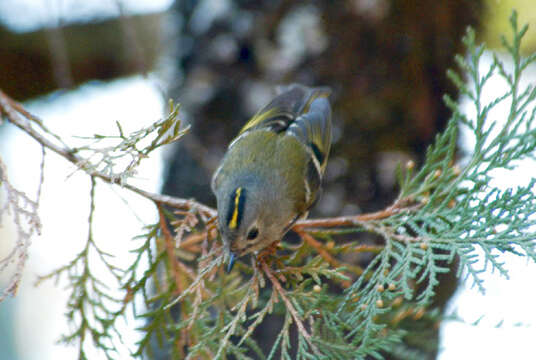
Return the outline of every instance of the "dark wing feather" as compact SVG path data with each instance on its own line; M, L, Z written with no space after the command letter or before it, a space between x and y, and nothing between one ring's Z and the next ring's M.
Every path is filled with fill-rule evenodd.
M302 142L307 145L310 153L322 176L327 163L331 142L331 110L329 102L326 98L316 98L311 103L307 112L297 118L288 128L287 133L296 137Z
M311 104L315 99L329 96L330 92L329 88L324 88L320 87L312 88L296 84L282 88L282 92L277 96L268 104L260 110L245 125L241 130L239 135L251 130L263 128L272 130L278 133L285 131L289 126L293 122L301 115L307 112Z
M326 98L318 98L313 100L309 107L308 112L298 117L289 127L285 134L294 136L300 140L305 145L309 154L309 158L305 174L304 185L306 189L306 196L305 203L306 209L312 207L318 198L321 187L321 182L326 166L331 144L331 110L329 102Z

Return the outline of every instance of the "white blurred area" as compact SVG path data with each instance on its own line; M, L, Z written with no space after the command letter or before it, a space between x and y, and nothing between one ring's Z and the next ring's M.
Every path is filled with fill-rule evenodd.
M528 360L536 359L536 347L534 342L536 331L536 289L533 285L536 278L536 264L523 258L508 254L500 257L509 273L509 280L502 276L498 272L492 273L488 271L483 274L485 295L472 286L471 278L467 283L460 286L447 309L447 314L455 311L463 321L448 321L441 323L441 350L438 360L481 359L494 360L505 359ZM503 189L527 186L532 178L536 176L536 160L523 160L513 171L501 170L494 173L493 185ZM485 86L482 101L483 106L509 89L503 79L495 74ZM506 101L497 106L489 115L490 122L496 121L495 134L502 129L501 124L505 123L509 112L510 102ZM461 148L467 153L471 153L475 142L466 128L462 130L460 142ZM536 66L528 67L519 89L524 89L527 85L536 83ZM480 65L480 73L485 74L491 65L492 55L486 52ZM474 118L474 108L466 99L462 101L465 113ZM507 57L501 57L507 65L512 66ZM481 267L484 261L480 261ZM472 324L478 321L478 325Z
M44 27L55 26L59 24L68 24L74 22L86 22L96 19L118 17L121 12L131 15L164 11L172 4L173 0L54 0L0 0L0 21L4 26L8 26L12 31L23 32L32 31Z
M56 344L59 336L67 331L65 314L66 294L63 281L56 287L53 281L47 281L38 287L34 286L37 276L46 274L71 260L83 247L88 237L88 227L90 178L59 156L49 151L46 157L43 189L39 214L42 221L42 235L34 237L24 275L17 297L0 304L0 313L8 311L13 323L8 331L14 339L16 347L16 359L8 358L0 352L0 360L51 360L76 358L75 348ZM97 83L87 84L74 91L61 94L56 94L24 104L27 109L44 120L47 127L61 135L66 143L78 143L89 140L76 139L71 136L90 136L94 133L112 135L117 135L116 120L120 121L126 134L148 125L162 117L164 104L160 91L148 80L141 77L132 77L108 83ZM116 256L114 263L123 267L133 258L129 251L133 248L132 239L141 233L143 225L156 222L157 216L155 208L151 202L126 190L97 181L95 204L96 208L93 231L96 242L103 250ZM39 176L41 157L41 148L34 140L15 127L9 126L2 134L0 153L7 165L10 182L18 189L35 198ZM135 180L129 182L147 191L158 192L161 185L162 161L158 152L142 162ZM138 338L134 329L142 324L131 319L120 328L123 338L130 346ZM5 224L0 230L1 243L6 244L9 236L13 236L13 227ZM0 246L0 253L6 253L6 246ZM99 359L102 355L93 354L90 359ZM96 276L104 268L95 267ZM125 296L118 291L118 297Z

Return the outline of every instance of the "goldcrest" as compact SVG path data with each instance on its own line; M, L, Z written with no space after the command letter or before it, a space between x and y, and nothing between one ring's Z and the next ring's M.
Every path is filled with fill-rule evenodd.
M212 178L212 189L217 198L219 230L225 247L229 254L228 272L232 269L234 263L237 258L249 253L258 253L281 239L297 220L307 217L308 212L319 196L322 179L326 166L331 144L331 109L328 99L331 90L324 88L313 88L295 84L287 87L267 105L260 110L241 130L236 138L231 142L221 163Z

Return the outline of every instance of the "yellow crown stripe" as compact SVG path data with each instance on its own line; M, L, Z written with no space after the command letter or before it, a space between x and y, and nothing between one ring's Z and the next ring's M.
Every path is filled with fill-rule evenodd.
M237 226L238 217L239 211L240 197L242 190L241 186L236 189L235 195L233 211L231 219L229 222L229 225L228 225L231 230L234 230Z

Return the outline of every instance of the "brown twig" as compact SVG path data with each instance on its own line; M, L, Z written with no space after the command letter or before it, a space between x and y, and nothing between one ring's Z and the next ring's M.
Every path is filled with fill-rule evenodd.
M323 246L322 244L309 234L305 232L301 231L297 233L302 239L312 247L332 266L336 268L342 266L341 262L333 257Z
M362 244L360 245L354 246L351 251L355 253L361 253L366 252L377 253L383 250L385 246L381 245L376 245Z
M175 249L173 237L167 225L164 213L161 205L157 204L159 216L160 227L164 236L164 240L168 259L171 265L171 270L174 278L176 289L174 293L177 294L182 293L184 288L180 276L179 262L175 254Z
M205 240L207 236L207 231L202 231L204 232L189 234L178 246L179 248L184 249L190 251L200 252L201 250L201 246L197 245L200 242Z
M296 310L288 298L287 299L286 293L279 281L274 275L271 270L263 259L260 262L260 263L264 272L268 278L271 282L274 288L278 293L295 322L299 332L305 339L311 347L316 354L320 355L319 351L316 346L312 343L311 336L307 331L304 326L302 321Z
M335 258L326 250L322 244L309 234L305 232L297 232L303 240L316 250L319 255L334 268L338 268L349 265L343 263ZM352 266L353 271L359 275L364 271L360 267ZM351 282L347 280L344 280L340 283L346 288L351 285Z
M318 219L306 220L298 221L293 228L297 232L304 231L305 229L316 228L328 228L348 226L361 226L365 223L376 220L382 220L405 211L411 211L423 205L419 203L417 204L412 203L406 199L399 199L392 204L392 205L385 209L375 212L366 214Z

